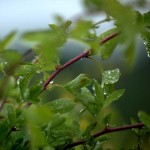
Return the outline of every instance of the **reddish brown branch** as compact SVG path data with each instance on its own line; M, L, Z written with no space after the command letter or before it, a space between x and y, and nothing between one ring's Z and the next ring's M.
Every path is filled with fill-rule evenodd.
M101 41L100 42L99 44L103 44L113 38L120 34L120 32L114 32L116 33L112 33L112 34L105 38Z
M43 88L42 92L46 89L48 85L53 79L56 75L64 69L71 65L77 61L81 59L89 56L90 54L90 50L87 50L85 51L79 55L70 60L63 65L59 67L56 68L56 69L45 82L43 86Z
M111 128L109 127L104 128L103 130L92 135L93 138L96 138L102 135L114 132L127 130L131 129L136 128L140 129L144 127L144 124L142 123L139 123L131 125L126 125L124 126ZM77 141L65 146L64 149L65 150L69 148L70 148L80 145L84 144L88 141L84 139Z
M67 62L63 65L59 67L56 68L56 69L44 83L43 85L43 89L42 89L41 93L46 90L47 87L50 82L54 79L57 74L59 74L59 72L60 72L64 69L76 62L81 59L84 58L88 57L90 54L91 49L87 50L75 57ZM100 40L100 44L104 44L105 43L111 39L115 37L120 33L118 32L116 32L112 34L105 38L101 41Z

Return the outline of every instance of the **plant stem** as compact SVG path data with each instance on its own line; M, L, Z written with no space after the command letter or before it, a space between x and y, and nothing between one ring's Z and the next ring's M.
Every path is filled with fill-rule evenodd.
M101 41L100 41L99 45L100 43L100 45L105 43L115 37L120 34L120 32L116 32L114 33L113 33L107 37L105 38Z
M83 58L88 58L86 57L90 56L91 50L90 48L89 50L87 50L75 57L67 62L63 65L59 67L56 68L56 69L44 83L43 86L43 88L39 94L39 95L46 90L46 89L48 85L55 77L56 75L57 77L57 74L66 68L79 60ZM102 40L101 42L100 40L100 44L103 44L115 37L119 35L120 32L116 32L114 33L113 33L107 37Z
M43 86L43 88L42 92L45 90L48 85L53 79L57 74L63 70L77 61L81 59L89 56L90 54L90 50L87 50L85 51L72 59L67 62L63 65L59 67L56 68L56 69L45 82Z
M106 18L93 24L93 27L95 27L100 24L106 22L111 21L109 20L113 20L108 16Z
M109 127L104 128L103 130L92 135L92 138L96 138L102 135L114 132L122 131L131 129L136 128L140 129L144 127L144 124L142 123L139 123L131 125L126 125L118 127L111 128ZM67 150L66 149L74 147L79 145L86 144L84 143L88 142L88 140L83 139L72 143L65 146L63 150Z

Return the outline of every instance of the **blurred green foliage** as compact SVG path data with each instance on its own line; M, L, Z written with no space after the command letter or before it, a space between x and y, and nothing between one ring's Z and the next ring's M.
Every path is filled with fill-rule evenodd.
M0 149L5 150L24 150L28 149L39 150L58 150L65 149L66 146L74 141L81 139L85 139L87 141L77 147L84 150L89 149L99 150L109 148L115 149L114 148L115 143L120 148L123 142L120 140L115 142L115 137L110 137L106 135L95 139L92 134L105 128L113 126L118 117L112 117L116 110L112 110L110 106L115 101L119 100L123 95L125 91L124 89L117 89L115 85L119 80L121 74L119 69L106 70L95 60L99 67L102 76L101 83L95 79L93 79L84 74L80 74L74 79L63 85L55 84L51 81L43 93L43 85L50 75L52 71L57 71L64 64L60 64L58 52L59 48L63 46L69 38L73 38L85 43L91 47L90 52L90 58L94 55L100 55L104 59L109 59L112 55L117 45L124 45L126 62L130 65L133 63L136 51L135 42L139 34L142 38L147 49L148 57L150 57L150 12L142 14L138 11L133 9L130 5L125 5L115 0L85 0L86 8L89 11L94 10L98 13L104 12L110 18L114 21L114 27L99 35L97 35L96 30L99 24L93 25L96 23L82 19L74 23L70 21L63 21L62 19L60 24L50 24L50 29L45 31L28 32L23 34L21 38L29 42L33 42L33 48L35 55L33 59L29 62L23 61L24 56L15 51L10 50L9 45L14 38L17 32L13 32L0 41L0 91L1 89L0 97L1 101L0 110ZM139 112L139 118L145 125L145 129L140 129L149 134L150 122L150 116L144 112ZM67 94L58 99L52 99L47 95L53 91L53 87L61 87ZM120 33L119 34L109 39L108 37L115 33ZM133 143L132 147L137 147L138 143ZM106 42L100 42L106 38ZM136 132L139 138L140 133ZM137 122L132 120L131 123ZM77 149L73 147L69 149ZM139 147L142 147L141 142ZM146 137L148 135L142 135Z

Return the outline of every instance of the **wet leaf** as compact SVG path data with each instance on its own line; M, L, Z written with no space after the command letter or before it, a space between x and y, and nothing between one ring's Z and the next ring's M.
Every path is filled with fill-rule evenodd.
M68 83L67 84L66 83L64 87L68 90L74 93L75 92L83 87L89 86L88 85L91 83L91 79L88 78L87 75L83 74L80 74L80 75Z
M124 94L125 90L123 89L119 89L121 90L117 90L115 91L109 95L108 96L104 102L104 107L107 107L108 106L113 102L117 100Z
M113 84L117 82L118 81L121 74L120 75L120 71L117 67L117 69L109 70L103 72L103 79L105 84Z
M88 111L94 116L96 116L99 110L98 107L98 105L97 105L94 97L89 90L85 87L83 89L82 87L81 93L76 93L75 95L75 99L83 104Z
M95 80L93 80L93 88L95 92L95 98L99 107L102 107L103 105L104 97L104 93L102 88L100 84L97 84L99 83Z
M16 71L16 75L19 76L25 77L29 75L32 75L36 73L37 67L33 64L27 64L23 65L19 66L19 67Z
M51 111L62 113L65 113L70 111L74 108L75 104L74 102L68 99L63 98L61 99L57 99L53 101L46 104Z

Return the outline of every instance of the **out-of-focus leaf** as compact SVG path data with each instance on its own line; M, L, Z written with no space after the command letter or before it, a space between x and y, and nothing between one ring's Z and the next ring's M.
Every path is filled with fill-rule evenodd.
M95 150L102 150L102 144L98 141L97 141L95 146L94 149Z
M60 116L61 115L56 115L53 119L50 126L51 130L52 128L56 128L60 126L65 122L65 118Z
M32 104L29 108L24 110L25 117L28 122L39 126L42 126L49 123L52 119L52 114L53 114L50 109L46 106L44 105L40 105Z
M104 97L104 93L102 88L100 84L97 84L99 83L95 80L93 80L93 88L95 92L95 98L99 107L102 107L103 105Z
M7 64L7 63L4 59L0 58L0 71L5 72L4 69Z
M106 115L105 115L103 119L103 123L106 125L110 124L112 114L110 113Z
M90 21L86 21L80 20L82 21L78 21L76 25L72 31L71 30L71 35L74 39L75 38L83 40L85 39L86 40L89 30L89 28L90 30L92 26L92 22Z
M97 105L94 97L89 90L85 87L83 87L81 93L76 93L75 95L75 99L83 104L88 111L94 116L96 116L99 110L98 107L98 105Z
M13 76L9 76L7 79L7 81L6 81L4 86L3 89L4 89L4 93L3 94L7 97L15 87L16 84L15 79Z
M104 43L100 44L98 51L100 51L100 53L103 59L108 59L112 54L115 49L115 48L119 42L119 37L117 36L108 41ZM97 38L98 42L98 43L107 37L114 33L117 33L118 31L118 29L117 28L113 28L103 33Z
M0 40L0 50L3 50L7 48L7 47L15 36L16 34L16 32L14 31L12 32L5 37L1 42Z
M9 134L10 128L10 127L7 120L5 119L3 120L1 120L0 123L0 143L1 143L6 139L8 132Z
M74 108L75 104L74 102L68 99L63 98L61 99L57 99L53 101L46 104L50 110L54 112L65 113L70 111Z
M125 54L126 62L128 66L132 66L134 64L135 60L136 51L135 50L135 43L133 42L130 44L129 44L125 52Z
M113 102L117 100L124 94L125 90L123 89L119 89L121 90L117 90L112 93L109 95L108 96L104 102L104 105L102 106L107 107L108 106Z
M2 51L0 54L0 58L4 59L9 65L10 63L11 68L12 66L11 65L18 63L21 59L21 55L17 52L12 50L8 50L6 51Z
M87 129L83 132L82 136L85 137L86 137L86 139L90 138L91 134L91 131L95 129L97 124L96 122L92 123L86 128Z
M44 134L36 125L29 123L28 126L29 134L31 138L31 145L32 149L36 149L40 147L44 147L46 144L46 140L44 136Z
M150 28L150 11L148 11L148 12L143 14L144 20L144 22L145 26Z
M70 91L74 93L75 91L81 89L82 87L86 87L87 86L91 83L91 79L88 78L87 75L83 74L80 74L80 75L68 83L64 85L65 88Z
M24 33L22 36L23 40L26 40L32 42L33 41L34 42L38 42L43 41L43 40L48 38L50 34L51 31L49 30L45 30L41 31L36 31Z
M72 126L71 126L73 134L78 138L82 137L81 136L81 133L80 126L78 122L74 120L72 123Z
M147 113L140 111L138 114L138 115L140 119L149 130L150 130L150 117Z
M105 84L113 84L117 82L118 81L121 74L120 75L120 71L117 67L117 69L109 70L104 71L103 74L103 79Z

